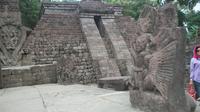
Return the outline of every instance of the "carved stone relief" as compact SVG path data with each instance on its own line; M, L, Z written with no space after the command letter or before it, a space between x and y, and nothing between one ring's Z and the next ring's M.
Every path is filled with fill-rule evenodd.
M175 15L176 10L175 5L169 4L162 8L156 9L152 7L145 7L137 23L137 28L140 29L140 35L132 39L131 44L130 43L132 49L135 53L134 62L135 67L133 68L134 74L130 82L131 87L130 88L130 99L132 104L146 111L157 112L189 112L192 107L192 103L189 104L187 99L188 95L184 92L184 72L185 68L184 59L184 32L183 28L175 27L176 23L175 19L177 19L176 14ZM161 15L165 13L173 13L169 17L163 16ZM171 18L170 20L170 24L166 24L167 18ZM165 18L162 22L157 18ZM151 14L157 17L150 17ZM181 104L176 102L182 102ZM149 10L150 12L146 11Z
M18 0L14 0L16 1L1 1L2 6L3 6L1 11L3 11L0 15L0 64L1 62L3 66L10 66L17 65L18 63L18 58L20 58L19 52L24 43L26 39L28 29L21 25L21 21L19 9L18 4Z
M1 39L0 43L1 49L0 48L1 52L1 63L6 66L12 65L16 65L17 63L18 58L19 54L19 52L22 46L26 39L26 28L21 26L9 23L8 23L6 24L5 24L1 26L0 27L0 41Z

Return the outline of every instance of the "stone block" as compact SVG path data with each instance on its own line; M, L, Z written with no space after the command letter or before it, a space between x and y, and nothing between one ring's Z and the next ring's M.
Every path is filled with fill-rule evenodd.
M98 87L103 88L112 88L118 91L121 91L128 90L128 80L131 78L128 76L122 76L118 77L109 77L101 78L97 81L98 85Z
M32 66L27 66L13 67L3 68L2 73L3 73L2 82L2 86L5 87L9 87L26 86L38 84L51 83L56 83L57 81L56 70L56 66L54 65L30 65Z

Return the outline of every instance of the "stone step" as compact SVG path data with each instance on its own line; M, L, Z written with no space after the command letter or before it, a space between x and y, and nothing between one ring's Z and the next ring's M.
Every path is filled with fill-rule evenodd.
M121 34L114 19L102 19L103 24L105 28L107 35L108 33L108 38L110 39L111 43L113 46L115 53L113 53L117 56L115 56L117 60L126 60L126 67L128 72L127 76L128 74L131 75L132 73L132 71L133 63L131 55L124 39L121 35Z
M108 55L103 41L100 35L96 25L94 21L94 19L90 18L81 18L82 28L88 42L88 45L93 59L95 60L104 59L108 59Z
M104 89L108 88L112 88L116 90L117 91L121 91L128 90L128 82L130 78L130 76L120 76L118 77L110 77L100 78L98 81L98 87L102 88L106 88Z
M104 60L100 60L99 63L100 68L102 75L102 77L117 77L121 76L119 69L116 63L116 60L114 59L102 59Z
M105 27L106 33L107 31L108 36L110 39L112 43L116 53L115 53L117 56L116 55L117 59L131 59L131 55L125 42L123 37L122 37L120 32L119 29L118 29L114 19L104 19L102 20Z
M82 28L86 38L92 57L93 60L97 60L99 64L100 70L103 78L104 77L112 77L121 76L120 72L115 60L111 59L109 59L108 54L108 53L105 46L101 36L93 18L81 18Z

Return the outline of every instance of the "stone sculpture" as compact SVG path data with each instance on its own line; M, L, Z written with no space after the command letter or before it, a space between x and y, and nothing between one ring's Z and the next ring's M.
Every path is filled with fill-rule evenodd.
M0 7L2 8L0 11L1 11L0 18L0 55L1 63L5 66L17 65L17 64L19 53L26 39L27 35L28 28L25 28L25 27L21 25L21 21L19 8L17 4L18 2L18 0L6 1L2 0L0 3L4 7Z
M106 83L110 82L118 87L118 80L122 85L120 89L126 89L129 74L134 73L129 83L130 87L130 99L132 104L142 109L154 112L188 112L192 109L191 106L192 102L184 91L184 36L184 30L177 27L177 20L176 9L174 5L169 4L158 9L150 7L145 7L138 21L134 21L126 18L120 22L123 17L116 16L115 14L121 14L121 7L107 5L98 0L85 0L79 3L65 3L61 4L51 3L44 3L41 10L43 11L41 18L33 32L27 37L27 29L21 25L20 12L17 4L19 0L6 1L8 0L1 0L0 4L4 4L0 8L0 60L4 67L19 64L18 59L27 64L35 64L39 66L32 66L28 68L29 76L24 71L22 76L20 72L14 72L18 74L13 75L13 70L7 69L2 72L5 77L4 85L8 82L7 87L20 86L25 85L47 83L51 82L55 83L57 79L61 83L65 82L69 83L74 82L86 84L85 83L95 82L102 77L108 78L102 81ZM101 28L104 28L107 40L102 38ZM55 68L52 64L57 61L57 74ZM104 47L106 43L114 45L112 46ZM2 80L0 76L0 86L2 86ZM115 55L109 57L108 53ZM122 76L128 75L124 80ZM132 61L132 60L134 60L134 67ZM42 77L50 77L46 79ZM133 67L133 72L131 70Z
M166 4L168 5L161 7L163 8L156 9L152 7L146 6L143 11L138 21L136 22L139 34L139 36L135 36L132 40L130 44L133 52L134 52L134 63L135 67L133 68L134 74L131 80L130 85L130 100L133 105L138 107L149 112L190 112L195 106L191 100L189 104L188 96L184 90L184 76L185 72L184 53L184 35L185 33L183 28L177 27L177 19L176 10L175 6L171 4ZM166 13L170 15L165 16Z
M76 57L73 55L64 55L63 57L62 55L58 61L57 68L58 79L57 77L58 81L58 83L64 84L68 84L72 83L73 80L79 80L75 78L78 78L73 76L76 76L77 72L74 64L76 63Z

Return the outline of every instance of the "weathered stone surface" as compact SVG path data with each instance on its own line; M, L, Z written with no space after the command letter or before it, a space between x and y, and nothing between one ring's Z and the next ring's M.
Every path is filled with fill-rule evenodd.
M102 87L106 86L120 90L124 90L128 88L127 87L121 79L115 78L117 77L126 76L130 76L132 73L132 67L133 67L131 54L130 53L125 41L118 29L114 19L112 18L102 18L98 15L97 15L92 18L81 17L81 22L83 31L85 35L91 55L94 62L94 60L98 62L99 68L101 73L101 77L103 77L103 79L98 79L99 85L103 85Z
M102 0L84 0L80 2L80 12L83 13L100 13L109 14L113 14L114 12L113 8L112 10L112 5L105 4L100 1Z
M108 38L109 38L113 47L115 53L113 54L115 54L117 59L131 59L131 56L126 44L123 38L120 33L120 32L117 28L117 26L114 19L103 19L102 21L106 31L108 35L107 39Z
M33 65L29 66L24 66L14 67L2 68L2 75L1 73L2 79L2 84L3 88L11 87L24 86L34 85L39 84L52 83L56 83L57 81L56 69L56 65Z
M0 60L3 66L8 66L12 65L13 66L18 64L18 58L20 58L19 52L26 39L28 29L22 26L21 24L21 20L20 13L18 5L18 0L11 0L7 1L2 0L1 2L0 0L0 7L1 5L0 14Z
M193 102L186 99L187 95L184 94L183 73L184 75L184 57L183 32L181 28L177 28L177 21L176 8L172 5L167 5L162 8L158 9L146 6L137 22L129 17L114 17L115 13L121 13L121 8L116 6L107 5L98 0L83 0L80 4L74 3L43 3L43 13L39 22L34 30L27 39L23 35L26 33L22 26L18 31L15 26L21 24L19 21L20 16L16 0L11 0L9 5L7 1L4 0L0 2L1 6L0 23L0 29L1 33L0 50L1 62L5 65L14 65L18 64L25 65L39 65L57 63L57 67L33 67L21 70L15 69L3 69L3 75L2 79L4 87L20 86L54 82L58 81L63 84L67 83L88 83L95 82L99 79L99 86L112 87L121 90L127 89L127 80L124 76L133 75L128 83L130 87L130 99L133 105L145 110L156 112L189 112L195 105L191 105ZM105 77L103 80L99 78ZM134 58L134 63L131 62ZM13 22L15 24L9 24ZM19 63L17 59L20 59Z
M2 26L0 30L1 32L1 37L2 37L0 42L1 50L0 54L2 63L7 66L16 65L29 65L48 64L57 63L58 82L63 83L89 83L94 82L101 77L107 76L111 76L130 75L131 67L127 67L132 64L128 61L130 61L130 55L128 50L122 37L118 34L114 35L116 39L111 39L103 40L100 35L98 26L94 17L99 16L103 16L101 18L113 20L106 26L107 22L103 23L101 20L101 26L112 27L116 27L110 31L107 29L108 34L118 32L116 25L114 22L114 15L120 15L122 11L122 7L118 6L109 5L104 3L99 0L86 0L79 3L56 3L44 2L42 5L42 11L40 20L37 25L28 37L26 39L26 29L23 27L21 27L21 22L19 9L18 5L18 0L6 1L2 1L0 2L2 14L1 19L0 25ZM82 19L87 18L86 23L80 21L79 15L81 15ZM86 24L90 17L92 17L90 25ZM110 54L112 58L117 57L116 59L108 59ZM119 42L118 37L122 43L117 43ZM93 47L98 44L100 46ZM17 16L11 16L13 14ZM114 26L111 26L113 22ZM94 37L100 37L98 39ZM106 49L105 46L109 46ZM84 28L87 30L89 31L85 31ZM110 50L111 46L113 48ZM11 8L13 12L11 12ZM112 52L117 51L114 53Z
M157 9L147 6L144 9L141 14L139 19L136 22L128 18L122 17L117 18L117 22L119 26L120 30L126 41L129 48L134 59L134 74L130 82L130 100L133 106L135 106L147 111L156 112L189 112L194 106L189 102L184 90L185 59L184 58L184 35L185 33L183 29L177 27L177 19L176 10L175 6L171 4L167 4L161 8ZM126 24L128 27L123 28ZM122 20L129 20L125 22Z
M98 28L95 23L95 20L91 18L81 18L82 28L84 33L87 40L89 49L92 56L92 59L98 61L98 63L101 74L102 77L119 76L120 76L120 73L117 65L115 61L115 60L109 58L109 56L106 48L105 43L102 38Z
M23 50L27 51L26 55L24 55L22 60L23 64L51 64L55 62L58 64L57 71L59 72L58 77L58 83L82 83L84 84L89 83L96 82L96 77L97 77L94 67L93 67L91 55L88 49L88 45L82 31L79 16L77 12L77 4L69 4L63 3L59 4L49 3L44 3L43 6L44 13L41 18L33 32L29 36L23 47ZM59 12L61 8L62 12Z
M43 13L46 14L60 14L67 15L69 13L77 13L78 11L78 5L79 7L78 3L53 3L53 4L49 2L45 2L43 5L43 7L45 7L46 8Z
M44 84L42 85L28 86L24 87L12 88L1 89L0 92L0 105L0 110L3 112L43 112L47 111L51 112L55 111L60 112L103 112L109 110L109 112L144 112L131 106L129 100L129 92L127 91L122 91L124 92L119 91L109 90L98 88L94 85L80 85L76 84L74 85L68 85L48 84Z
M130 78L130 76L121 76L119 77L108 77L102 78L98 80L98 87L103 88L114 88L114 90L121 91L128 90L128 82Z
M0 3L0 13L1 11L0 16L0 25L6 21L10 20L11 22L11 20L15 22L17 24L21 24L21 14L19 10L19 4L18 6L19 0L1 0Z

